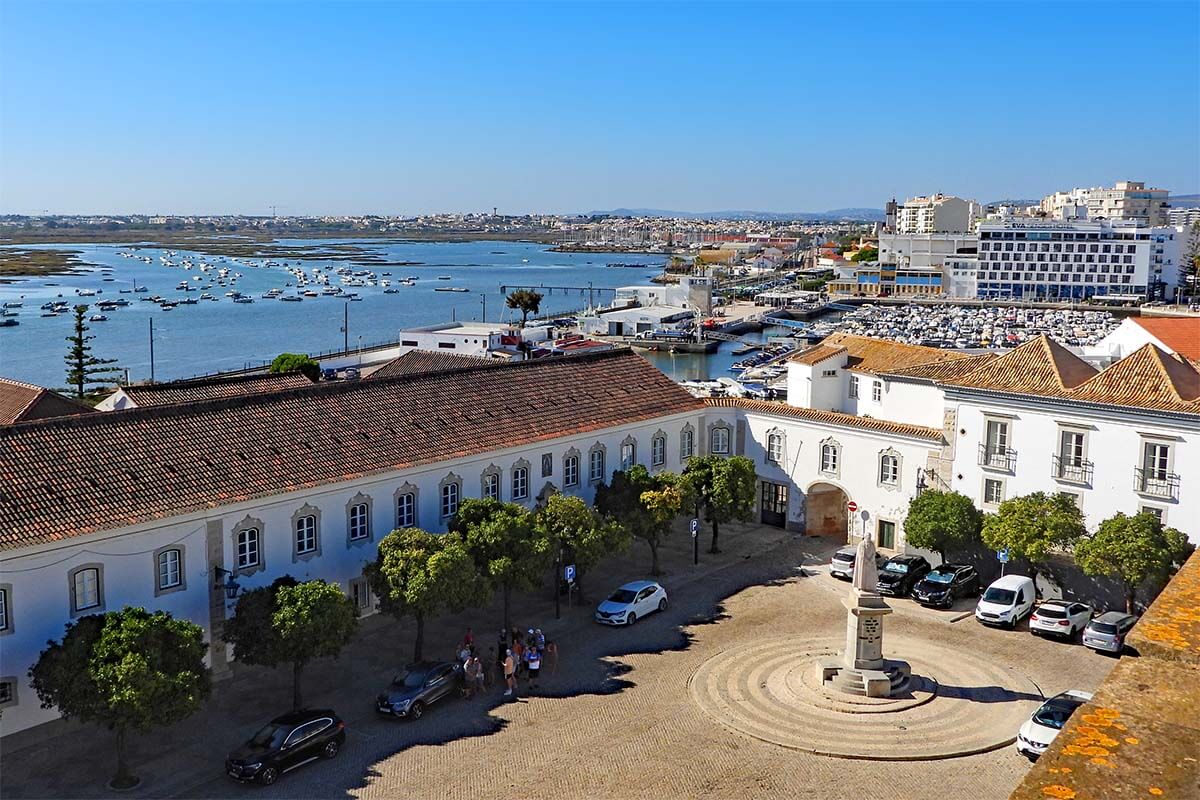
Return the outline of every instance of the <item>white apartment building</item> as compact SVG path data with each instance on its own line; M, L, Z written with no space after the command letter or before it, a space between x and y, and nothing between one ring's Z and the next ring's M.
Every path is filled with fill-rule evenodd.
M1087 201L1089 220L1103 219L1135 221L1147 226L1164 226L1169 223L1168 210L1168 190L1155 188L1146 188L1145 182L1133 181L1118 181L1112 188L1096 188L1089 190Z
M974 220L981 216L981 206L975 201L939 193L931 196L922 196L908 199L896 209L895 232L903 234L959 233L971 231Z
M948 258L976 255L979 237L973 232L951 233L882 233L878 241L878 260L880 264L913 269L942 269Z
M1075 188L1064 192L1055 192L1043 198L1040 204L1040 212L1052 220L1081 220L1087 218L1088 208L1087 201L1092 189L1080 188Z
M978 230L978 296L982 298L1012 298L1058 300L1081 300L1097 296L1124 300L1173 299L1178 285L1183 234L1173 227L1147 227L1136 222L1103 220L1071 222L1022 217L983 221Z

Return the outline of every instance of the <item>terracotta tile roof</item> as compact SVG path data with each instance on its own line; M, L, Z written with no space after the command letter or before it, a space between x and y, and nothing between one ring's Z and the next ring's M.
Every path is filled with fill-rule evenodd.
M42 387L6 378L0 378L0 425L7 425L19 422L63 416L89 413L95 411L91 407Z
M376 379L441 371L448 369L494 365L502 365L509 362L491 358L451 353L420 350L413 350L394 358L370 374L370 379Z
M887 340L845 333L834 333L824 339L818 347L842 347L849 353L846 368L861 372L876 373L892 372L911 366L963 359L970 356L960 352L900 343ZM803 359L808 351L804 351L795 358Z
M936 442L941 442L943 437L941 430L927 427L868 417L863 417L837 412L803 408L776 402L739 398L709 398L704 401L707 406L719 408L737 408L752 411L796 418L818 423L858 428L874 432L888 433L927 439Z
M969 356L965 358L916 365L895 370L884 370L881 374L924 379L932 381L944 381L953 380L968 375L986 365L998 357L996 353L986 353Z
M1046 336L1042 336L1021 345L967 374L943 380L947 384L994 391L1052 396L1064 396L1097 373L1095 369Z
M272 373L219 377L120 387L136 406L142 408L181 403L192 403L216 399L240 397L263 393L283 391L311 386L313 382L299 372L278 374Z
M847 352L845 347L823 344L819 344L802 351L790 359L791 362L808 365L813 365L839 354Z
M1113 364L1071 392L1070 397L1083 401L1200 414L1200 372L1189 362L1166 353L1151 343L1146 345Z
M1137 324L1142 327L1169 349L1193 362L1200 362L1200 317L1139 317L1130 318Z
M644 359L626 349L517 363L503 368L479 367L387 379L321 383L289 391L17 424L0 429L0 550L47 542L360 477L697 410L705 406Z

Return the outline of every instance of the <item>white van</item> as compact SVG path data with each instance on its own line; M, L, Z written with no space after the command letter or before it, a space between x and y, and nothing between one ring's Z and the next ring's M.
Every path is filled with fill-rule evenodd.
M978 621L984 624L1014 628L1020 620L1032 612L1036 594L1033 580L1029 576L1017 575L1006 575L992 583L983 594L977 605L975 616Z

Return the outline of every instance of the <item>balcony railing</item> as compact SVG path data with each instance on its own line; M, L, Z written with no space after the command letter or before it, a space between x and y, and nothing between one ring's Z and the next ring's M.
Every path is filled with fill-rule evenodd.
M1178 474L1135 468L1135 491L1146 495L1178 501L1180 478Z
M1002 448L981 444L978 451L978 463L982 466L1012 472L1015 466L1017 455L1016 451L1006 448Z
M1052 476L1056 479L1069 482L1083 484L1092 484L1093 462L1088 460L1077 460L1063 457L1057 454L1052 457Z

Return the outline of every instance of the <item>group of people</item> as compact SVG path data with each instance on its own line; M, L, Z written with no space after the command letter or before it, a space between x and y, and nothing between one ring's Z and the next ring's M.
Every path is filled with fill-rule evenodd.
M509 697L513 696L522 677L527 680L531 689L537 689L543 668L550 670L550 675L557 672L558 652L557 643L548 641L540 628L529 628L523 635L517 627L510 631L500 630L496 647L490 647L486 660L480 657L471 628L468 628L458 649L457 656L464 672L464 693L469 699L494 684L495 671L499 669L505 684L504 696Z

